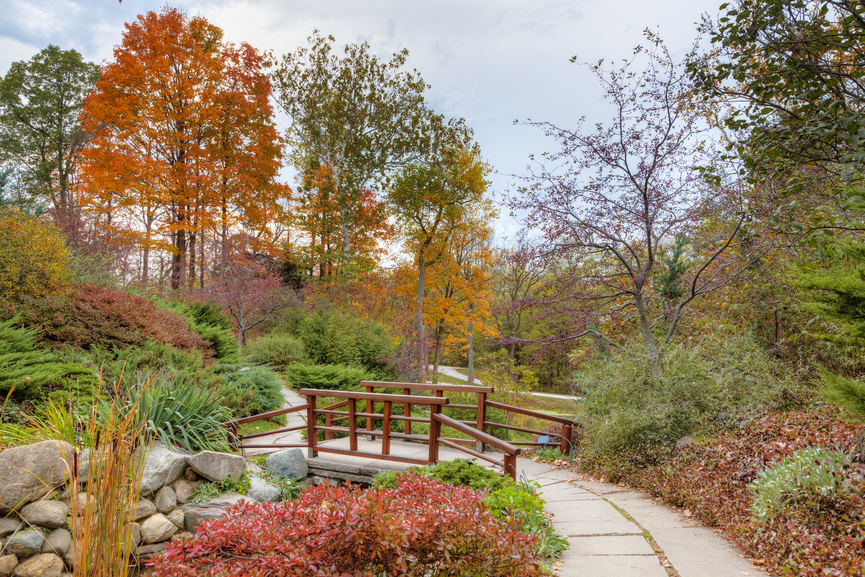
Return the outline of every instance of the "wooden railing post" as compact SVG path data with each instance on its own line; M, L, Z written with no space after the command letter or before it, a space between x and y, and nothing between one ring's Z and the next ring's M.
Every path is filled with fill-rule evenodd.
M333 423L333 415L327 413L326 417L326 427L332 427ZM333 440L335 437L332 431L328 430L325 434L326 440Z
M407 417L411 417L411 404L407 401L403 406L403 416ZM404 425L404 433L408 435L411 434L411 421L403 421ZM403 388L403 394L410 396L411 394L411 389L407 388Z
M357 437L356 400L351 399L348 405L349 420L350 451L357 451L358 449Z
M307 397L307 415L308 457L312 458L317 456L316 445L317 441L316 420L317 397L309 395Z
M477 393L478 402L477 415L477 423L476 427L481 433L485 432L486 408L486 393ZM476 451L483 453L485 445L482 441L478 440L476 443Z
M384 402L383 417L383 425L382 432L383 430L382 443L382 455L389 455L390 451L391 416L392 403L389 401Z
M506 474L511 476L512 480L516 480L516 472L517 468L516 463L516 456L506 452L503 462Z
M440 422L434 418L434 415L441 414L442 410L440 405L430 405L430 414L429 451L428 463L434 464L438 462L439 448L439 440L441 428Z
M571 444L570 444L572 433L572 426L569 424L563 424L561 430L561 434L562 438L560 444L560 452L564 455L570 457Z

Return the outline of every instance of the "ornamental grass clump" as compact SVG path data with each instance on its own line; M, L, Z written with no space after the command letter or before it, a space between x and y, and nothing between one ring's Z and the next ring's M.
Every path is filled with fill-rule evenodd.
M87 472L73 484L73 494L70 503L70 522L75 545L74 558L75 577L126 577L129 573L131 556L134 552L133 529L143 471L146 445L142 443L146 423L137 418L139 397L130 404L124 405L118 396L100 412L99 418L93 413L83 434L94 442L90 450L79 455L79 470ZM152 380L142 385L142 391L152 384Z

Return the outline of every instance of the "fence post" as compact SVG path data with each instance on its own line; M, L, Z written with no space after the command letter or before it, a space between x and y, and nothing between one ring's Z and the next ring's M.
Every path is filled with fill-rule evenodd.
M404 403L403 408L403 416L407 417L411 416L411 403ZM411 421L404 421L404 430L405 434L410 435L411 433ZM403 391L403 395L411 395L411 390L406 387Z
M333 427L333 415L327 413L326 417L326 427ZM335 438L333 432L328 430L325 434L326 440L332 440Z
M561 433L562 439L560 443L560 452L564 455L570 456L570 450L571 444L570 444L572 433L572 426L569 424L563 424L562 426Z
M438 462L438 453L441 424L438 420L434 418L436 414L441 414L442 410L441 405L434 404L430 406L430 421L429 444L429 452L428 463L434 464Z
M483 433L485 432L486 409L486 393L480 392L477 395L478 400L477 415L477 423L476 428ZM483 453L485 445L482 441L478 440L476 443L476 451Z
M384 402L383 417L383 425L382 432L383 430L382 445L382 455L389 455L390 449L391 416L392 403L389 401Z
M511 454L505 454L503 462L506 474L510 475L513 480L516 480L516 456Z
M317 456L316 444L317 442L316 419L317 397L313 395L307 395L307 402L308 403L307 412L308 457L312 458Z
M350 451L358 451L356 419L356 400L351 398L348 405L349 419Z

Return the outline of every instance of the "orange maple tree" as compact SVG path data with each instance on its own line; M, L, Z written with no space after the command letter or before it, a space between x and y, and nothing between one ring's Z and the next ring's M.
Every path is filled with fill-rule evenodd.
M171 286L176 289L194 282L196 263L203 264L204 232L214 228L223 245L229 228L239 223L262 236L276 203L271 200L285 193L286 187L274 181L281 164L281 150L269 103L271 91L264 58L248 44L235 45L224 42L222 30L200 17L192 18L168 6L158 13L150 11L127 24L121 44L114 49L114 61L102 66L96 91L86 99L82 113L85 130L96 135L83 154L82 177L84 202L104 217L110 227L116 212L135 215L143 256L142 279L148 279L149 250L169 248L172 254Z

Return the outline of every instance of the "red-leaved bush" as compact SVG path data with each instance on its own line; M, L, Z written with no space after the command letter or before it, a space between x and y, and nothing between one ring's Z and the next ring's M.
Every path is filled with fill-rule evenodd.
M133 345L142 345L149 340L169 344L181 350L197 349L208 356L208 343L199 337L183 316L160 308L146 298L140 297L121 290L93 284L80 284L72 287L68 294L47 299L29 300L21 310L21 321L28 326L40 329L40 339L51 345L71 345L87 349L96 344L109 348L114 347L124 348Z
M754 495L747 487L756 477L758 471L811 446L851 451L858 428L839 419L836 411L823 407L819 410L769 414L737 430L727 432L705 442L675 450L655 451L655 464L648 466L629 465L620 460L592 457L581 460L582 471L617 482L624 482L661 496L671 504L688 508L709 525L722 528L750 555L769 570L781 575L821 576L826 575L848 576L865 574L865 500L856 495L834 496L820 506L806 512L790 510L762 524L752 520L750 507Z
M197 535L174 540L164 554L150 564L156 577L228 576L251 577L267 576L298 577L401 575L416 576L431 575L538 576L547 575L535 553L537 538L521 532L516 524L494 520L483 500L483 495L468 488L449 485L415 475L408 475L393 489L364 491L354 487L312 487L296 500L282 503L242 503L228 510L228 516L203 523Z

